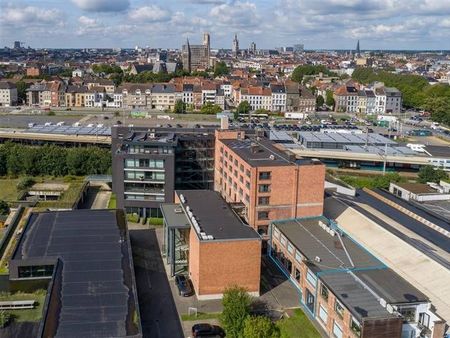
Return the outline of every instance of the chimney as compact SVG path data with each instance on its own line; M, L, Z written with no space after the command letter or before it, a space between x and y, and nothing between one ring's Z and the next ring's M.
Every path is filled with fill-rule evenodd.
M224 130L228 130L229 128L229 120L228 116L222 116L221 119L221 129Z
M254 154L258 152L258 148L259 148L257 143L253 142L251 144L251 152Z

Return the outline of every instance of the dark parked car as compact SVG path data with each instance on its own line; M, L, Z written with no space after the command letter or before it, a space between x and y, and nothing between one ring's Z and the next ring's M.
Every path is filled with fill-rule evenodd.
M215 325L211 325L206 323L199 323L201 324L197 324L193 325L192 329L192 333L193 337L225 337L225 333L223 329L219 326Z
M182 275L176 275L175 278L175 282L177 286L180 295L184 297L188 297L193 295L194 293L193 287L191 281L186 276Z

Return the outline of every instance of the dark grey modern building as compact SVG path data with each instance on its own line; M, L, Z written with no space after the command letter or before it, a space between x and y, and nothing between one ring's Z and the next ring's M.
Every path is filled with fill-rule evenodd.
M213 185L214 163L214 128L199 128L195 129L179 128L158 128L117 126L112 128L112 157L113 191L116 195L118 208L125 208L127 213L136 213L141 217L161 217L160 204L173 202L175 189L183 190L188 189L212 189Z
M33 337L126 337L141 338L142 334L130 242L123 210L72 210L64 211L32 213L18 241L9 265L11 288L20 291L34 289L39 282L41 288L47 289L47 295L43 308L43 317L39 324L39 328Z

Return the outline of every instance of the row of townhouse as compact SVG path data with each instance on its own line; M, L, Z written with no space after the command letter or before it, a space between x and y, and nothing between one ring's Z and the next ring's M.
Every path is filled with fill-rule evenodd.
M391 87L386 87L381 83L376 83L372 86L360 89L356 84L349 83L336 89L333 94L335 102L335 111L338 112L361 113L370 115L373 114L386 114L384 113L398 114L401 112L402 102L402 94L398 89Z
M316 101L314 95L305 87L295 82L287 81L284 83L272 83L266 86L264 85L258 85L238 86L233 89L234 92L232 96L237 105L238 104L246 100L250 105L252 110L264 109L266 110L282 112L300 112L305 113L314 112L316 107Z
M16 105L18 101L18 97L17 88L15 84L7 81L0 81L0 106L12 106Z

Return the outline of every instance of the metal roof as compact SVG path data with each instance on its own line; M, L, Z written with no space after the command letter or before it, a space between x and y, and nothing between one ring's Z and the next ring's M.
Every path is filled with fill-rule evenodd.
M55 134L72 135L91 135L96 136L94 135L105 136L111 136L111 127L100 127L92 126L94 127L80 126L77 127L68 125L59 126L55 125L49 126L41 125L37 125L27 129L26 131L30 133Z

